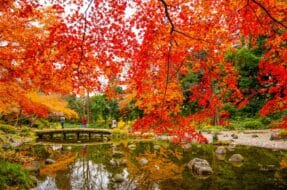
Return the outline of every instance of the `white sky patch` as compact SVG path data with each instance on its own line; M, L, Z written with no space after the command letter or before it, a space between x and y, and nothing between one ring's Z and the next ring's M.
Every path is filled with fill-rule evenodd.
M53 64L55 68L56 69L60 70L61 69L65 66L64 64L59 62L57 62L53 63Z
M133 16L134 14L137 10L135 6L135 3L131 2L132 3L129 3L125 10L125 19L127 19Z
M0 47L4 47L8 46L9 42L5 40L1 41L0 42Z

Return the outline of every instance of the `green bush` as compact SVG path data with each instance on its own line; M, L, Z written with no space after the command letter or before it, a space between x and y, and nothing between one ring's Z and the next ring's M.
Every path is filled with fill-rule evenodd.
M0 189L8 189L8 187L13 187L21 189L29 189L30 186L31 188L32 183L27 171L23 169L20 165L11 163L4 161L0 161Z
M16 128L10 125L0 124L0 130L1 130L6 133L15 134L17 133L17 130L15 129Z
M269 117L263 117L261 120L262 124L267 125L269 125L271 123L272 119Z
M21 134L25 136L30 134L31 131L30 128L26 127L22 127L21 130Z
M231 121L231 126L232 126L237 129L265 129L270 127L266 124L262 122L262 118L238 118L235 120ZM267 122L266 120L265 122Z
M281 130L279 133L281 138L286 139L287 139L287 130Z
M49 126L49 121L44 119L40 119L36 120L32 126L32 127L36 127L37 128L42 129Z
M262 125L261 121L255 120L251 120L253 119L245 121L243 123L243 128L250 129L258 129L263 128L263 123Z

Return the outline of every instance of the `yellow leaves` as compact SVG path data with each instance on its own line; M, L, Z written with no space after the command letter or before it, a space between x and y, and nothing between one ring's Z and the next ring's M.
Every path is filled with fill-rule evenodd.
M136 96L136 92L134 91L132 91L132 92L126 95L119 103L119 108L120 110L125 108Z
M77 113L69 108L68 107L68 103L61 99L60 96L54 94L50 95L46 95L40 94L36 92L30 92L25 96L28 98L33 102L36 104L39 104L44 106L51 112L62 112L68 118L76 118L78 117Z

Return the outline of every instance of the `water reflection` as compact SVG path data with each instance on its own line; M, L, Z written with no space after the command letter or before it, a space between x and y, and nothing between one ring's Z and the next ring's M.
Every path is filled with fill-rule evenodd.
M73 146L42 146L40 147L50 153L43 160L50 157L56 161L50 165L42 164L40 175L41 182L38 186L38 190L55 190L53 189L67 190L71 189L76 190L98 190L115 189L119 190L148 189L158 190L163 189L247 189L287 189L287 168L286 163L287 155L287 151L274 151L259 148L243 147L236 148L235 152L242 154L245 158L241 167L234 167L228 160L234 152L227 152L223 157L217 157L214 153L215 147L208 145L197 147L195 144L184 149L178 146L164 142L155 144L152 142L147 142L125 143L114 145L108 144ZM214 172L212 176L206 179L201 179L193 176L186 166L189 161L196 157L206 159L210 164Z

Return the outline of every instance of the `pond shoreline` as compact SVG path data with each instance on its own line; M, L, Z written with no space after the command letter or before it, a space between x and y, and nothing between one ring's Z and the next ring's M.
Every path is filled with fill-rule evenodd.
M232 131L226 131L206 132L208 131L201 132L203 136L207 139L208 143L211 144L213 143L213 137L216 133L217 135L217 141L221 144L227 144L234 143L238 145L240 145L258 147L276 150L287 150L287 139L277 140L270 140L271 134L280 132L277 130L263 129L265 130L254 130ZM172 141L173 137L173 136L164 135L160 135L155 137L155 139L160 140L167 140Z
M270 140L271 134L275 132L277 132L277 130L246 130L244 131L224 131L209 133L211 132L202 132L202 133L207 139L209 143L213 143L213 137L214 133L217 133L218 141L227 142L232 142L238 145L242 145L249 146L259 147L277 150L287 150L287 140Z

